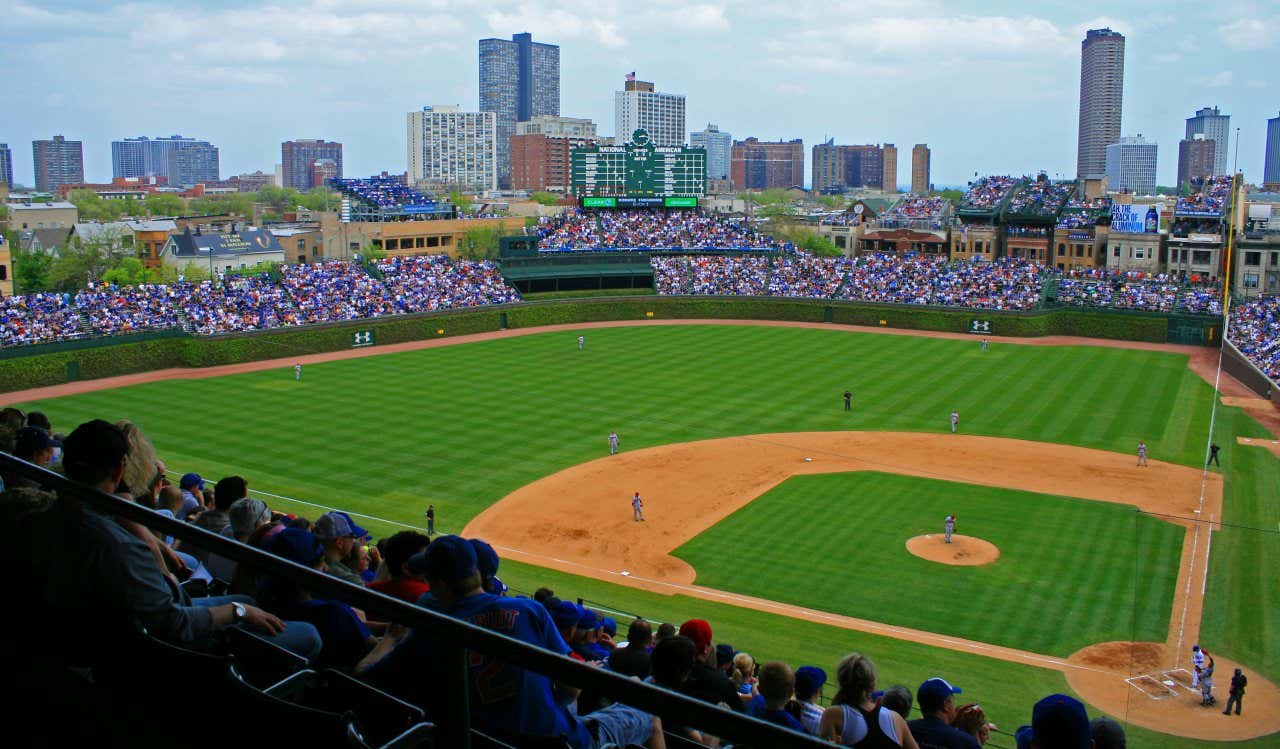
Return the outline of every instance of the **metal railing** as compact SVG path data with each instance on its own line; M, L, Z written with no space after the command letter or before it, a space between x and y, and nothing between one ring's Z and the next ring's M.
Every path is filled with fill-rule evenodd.
M439 745L465 749L471 746L471 728L466 650L479 651L578 688L587 689L660 717L666 723L692 726L730 741L788 749L830 747L826 742L597 667L591 666L527 643L335 578L231 539L161 515L138 504L80 484L5 453L0 453L0 470L26 478L106 514L122 517L263 572L294 582L315 593L338 600L388 620L430 632L444 655L434 667L457 687L439 690L443 703L427 706L437 718Z

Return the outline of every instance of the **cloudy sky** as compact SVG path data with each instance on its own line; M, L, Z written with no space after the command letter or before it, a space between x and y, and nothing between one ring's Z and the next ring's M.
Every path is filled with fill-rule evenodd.
M593 118L603 134L613 134L613 94L628 71L656 82L659 90L686 94L690 131L712 121L736 137L803 138L806 148L831 136L841 143L896 143L900 150L899 181L908 181L911 144L926 142L932 146L935 184L962 184L976 172L1074 174L1081 37L1087 28L1109 26L1127 35L1123 133L1141 133L1159 142L1159 183L1172 185L1184 119L1201 106L1219 105L1241 132L1239 163L1248 180L1261 178L1266 119L1280 112L1280 5L1271 1L1129 0L1123 3L895 0L483 0L214 0L166 1L0 0L1 142L10 143L17 182L32 183L30 140L58 134L84 141L87 178L109 180L111 139L178 134L208 139L220 148L223 176L274 167L284 139L315 137L342 141L347 176L405 170L405 113L428 103L477 107L477 39L528 31L538 40L561 45L562 115Z

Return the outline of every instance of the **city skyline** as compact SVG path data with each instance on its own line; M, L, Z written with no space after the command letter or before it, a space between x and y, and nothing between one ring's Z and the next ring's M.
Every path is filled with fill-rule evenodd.
M198 1L180 14L156 3L38 6L26 0L0 0L10 36L0 55L11 72L2 87L9 99L25 102L7 118L0 140L13 146L56 133L84 142L85 179L106 182L111 175L110 142L145 132L197 132L220 147L223 176L274 168L282 141L307 136L346 143L346 172L352 175L404 170L404 113L436 102L455 102L471 112L478 106L476 45L479 39L525 33L561 48L562 114L611 124L614 92L626 72L687 97L689 123L715 122L738 138L804 139L806 150L832 136L839 143L927 143L932 150L932 182L960 186L975 173L1033 173L1069 178L1075 174L1080 42L1088 28L1111 27L1127 37L1122 133L1141 132L1170 149L1182 138L1186 115L1208 105L1230 113L1242 136L1239 166L1250 182L1261 182L1267 121L1280 107L1280 83L1260 71L1280 68L1280 16L1268 3L1227 3L1230 7L1138 2L1120 12L1111 4L1027 9L1011 2L973 3L904 2L678 3L658 0L639 9L611 1L526 4L498 0L479 13L458 0L395 0L342 5L325 0L289 1L252 13ZM161 63L169 74L144 88L149 106L119 94L137 84L133 72ZM29 185L32 173L29 150L13 147L15 180ZM1160 159L1158 183L1175 184L1176 158ZM854 84L874 108L831 95ZM426 42L392 49L385 38L419 33ZM297 111L320 112L319 123L297 128ZM899 185L909 173L904 150L899 153ZM74 92L47 85L56 80L76 81ZM117 60L118 66L88 65L97 57ZM229 57L227 40L248 39ZM713 61L724 74L706 75Z

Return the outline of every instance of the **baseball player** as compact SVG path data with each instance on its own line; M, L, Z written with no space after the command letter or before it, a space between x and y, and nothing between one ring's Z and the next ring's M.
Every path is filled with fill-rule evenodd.
M944 539L946 544L952 544L952 536L955 530L956 522L956 515L950 514L944 520Z
M295 371L295 380L300 382L302 374L302 365L299 363L295 365L294 369Z
M951 432L956 433L958 425L959 416L957 410L953 410L950 415L950 420Z
M619 437L615 431L611 431L608 437L608 442L610 455L614 455L618 452L619 444Z
M430 536L434 535L434 530L435 514L434 505L431 503L424 514L427 522L427 535Z
M1201 673L1205 663L1205 654L1198 644L1193 646L1192 651L1193 676L1192 687L1195 688L1199 686Z
M1147 449L1145 442L1140 440L1137 447L1137 454L1138 466L1148 466Z
M844 411L851 411L851 404L852 394L850 390L846 390L843 394L844 406Z
M633 509L633 520L636 522L640 522L644 521L642 500L639 492L636 491L631 501Z
M579 350L583 350L585 347L585 338L583 335L579 335L577 341Z
M983 338L981 344L981 351L986 353L989 349L989 341L987 338Z
M1206 654L1208 663L1201 669L1200 678L1200 688L1202 696L1202 706L1211 706L1216 704L1216 699L1212 694L1213 684L1214 660L1211 655Z

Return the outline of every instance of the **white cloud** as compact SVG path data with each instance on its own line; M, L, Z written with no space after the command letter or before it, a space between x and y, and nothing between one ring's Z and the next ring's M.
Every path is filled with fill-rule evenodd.
M1276 46L1277 35L1280 35L1280 14L1266 18L1243 18L1218 27L1218 34L1227 45L1238 50L1261 50Z
M1190 81L1198 85L1209 88L1224 88L1232 86L1234 78L1233 72L1229 71L1220 71L1219 73L1190 77Z
M487 24L494 33L504 36L514 32L531 32L536 39L582 39L595 42L606 48L617 49L626 46L627 40L621 31L618 23L610 19L617 16L585 12L580 14L564 9L542 11L526 5L513 12L493 10L485 14Z

